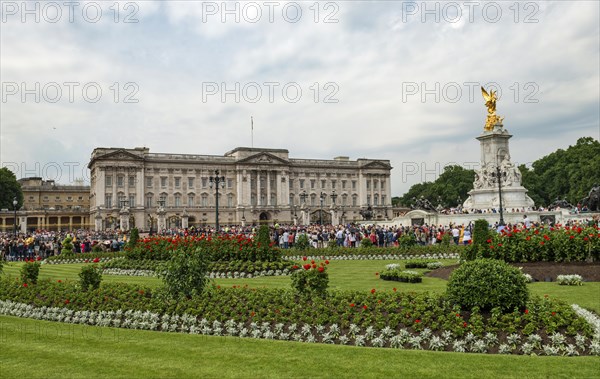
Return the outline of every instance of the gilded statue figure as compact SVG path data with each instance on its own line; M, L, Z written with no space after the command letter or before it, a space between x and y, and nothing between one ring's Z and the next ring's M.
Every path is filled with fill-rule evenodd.
M496 115L496 104L497 98L496 91L492 91L491 90L489 94L483 87L481 87L482 95L486 101L485 106L487 107L488 113L484 130L487 131L492 131L496 124L501 124L504 118L505 117L500 117Z

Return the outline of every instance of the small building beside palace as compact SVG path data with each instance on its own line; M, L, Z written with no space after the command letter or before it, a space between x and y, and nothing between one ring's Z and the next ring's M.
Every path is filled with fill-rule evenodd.
M90 220L90 210L89 206L90 186L86 185L81 181L70 184L57 184L52 180L44 180L39 177L29 177L18 180L23 193L23 206L17 210L17 223L19 232L23 233L33 230L40 229L56 231L61 230L72 230L82 228L91 228L93 224ZM14 227L14 209L2 209L0 213L0 227L3 232L11 232Z
M91 182L90 191L90 215L96 229L117 228L128 229L134 226L146 230L176 227L211 226L216 223L216 188L211 186L211 177L224 177L224 186L219 188L219 222L222 226L230 224L255 224L262 222L286 224L329 223L345 223L364 220L363 216L382 221L392 217L390 172L392 168L389 160L363 158L355 160L342 156L327 160L289 158L289 150L281 149L238 147L222 155L198 155L151 153L148 148L95 148L89 164Z

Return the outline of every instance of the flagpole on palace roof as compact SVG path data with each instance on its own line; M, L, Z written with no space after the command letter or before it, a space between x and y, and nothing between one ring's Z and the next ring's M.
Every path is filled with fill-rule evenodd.
M251 116L251 146L253 149L253 129L254 131L253 126L253 116Z

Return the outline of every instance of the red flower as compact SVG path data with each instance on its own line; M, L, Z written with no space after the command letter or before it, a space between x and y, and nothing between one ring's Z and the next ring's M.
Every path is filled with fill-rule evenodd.
M96 263L97 263L101 260L98 258L94 258L93 262Z
M395 288L393 288L393 291L396 292L398 290Z
M490 243L493 241L490 239L489 239L485 242Z
M574 236L572 235L568 238L573 239L574 239Z
M367 305L363 305L363 309L366 310L368 308Z
M255 316L255 312L253 310L250 314L251 317L254 317Z
M540 245L543 246L544 245L544 241L540 241Z
M57 280L58 283L62 283L62 281L61 280Z
M355 304L354 303L350 303L350 307L355 307Z
M463 322L463 327L466 328L467 326L467 322Z
M69 298L68 300L67 298L64 302L64 304L69 304L70 302Z
M315 261L313 260L311 260L311 264L315 264Z
M318 271L321 272L325 271L324 270L324 268L322 267L318 267Z
M139 290L138 292L140 295L144 295L144 291L143 290Z
M589 240L588 237L584 237L584 241L588 241Z
M302 259L304 260L302 261L304 261L308 260L307 259L306 255L305 257L304 255Z
M524 313L527 314L529 313L528 309L525 309Z
M377 276L379 276L379 273L377 272L374 274Z
M294 270L300 268L296 265L294 265L293 268Z
M553 311L552 313L551 311L551 315L554 316L556 315L556 312Z
M421 320L420 319L416 319L415 322L416 324L417 322L417 324L421 322Z
M456 317L461 317L460 314L459 315L457 312Z
M311 267L311 265L310 264L307 264L303 265L303 267L305 270L309 270Z
M23 283L23 287L28 287L28 284L27 283Z
M377 291L373 288L372 290L371 290L372 295L373 294Z
M313 263L312 266L312 268L317 268L317 265Z
M544 235L543 238L548 241L550 240L550 237L546 235Z
M502 247L502 244L500 243L498 243L498 247Z
M526 239L528 241L532 238L529 236L527 236Z
M328 260L327 260L325 260L325 264L327 264L328 266L329 262Z

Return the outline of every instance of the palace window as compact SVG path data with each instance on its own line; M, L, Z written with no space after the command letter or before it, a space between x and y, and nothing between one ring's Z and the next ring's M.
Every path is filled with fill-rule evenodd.
M105 181L105 186L108 187L112 187L112 177L113 176L110 175L106 176Z
M112 208L112 194L106 194L105 197L105 207L108 208Z
M187 205L190 207L193 207L194 205L194 196L192 195L188 195L188 201Z
M162 177L160 178L161 184L161 188L163 188L163 189L167 187L167 179L166 177Z
M181 184L181 179L180 177L176 177L174 178L175 184L175 188L180 188Z
M130 187L134 187L135 185L135 177L133 176L129 176L128 179L128 186Z
M123 187L124 185L124 177L120 175L118 176L117 177L117 187Z
M146 180L146 187L151 188L152 188L153 184L153 178L151 177L147 177Z
M194 187L194 179L193 177L189 177L188 180L188 189L193 189Z

